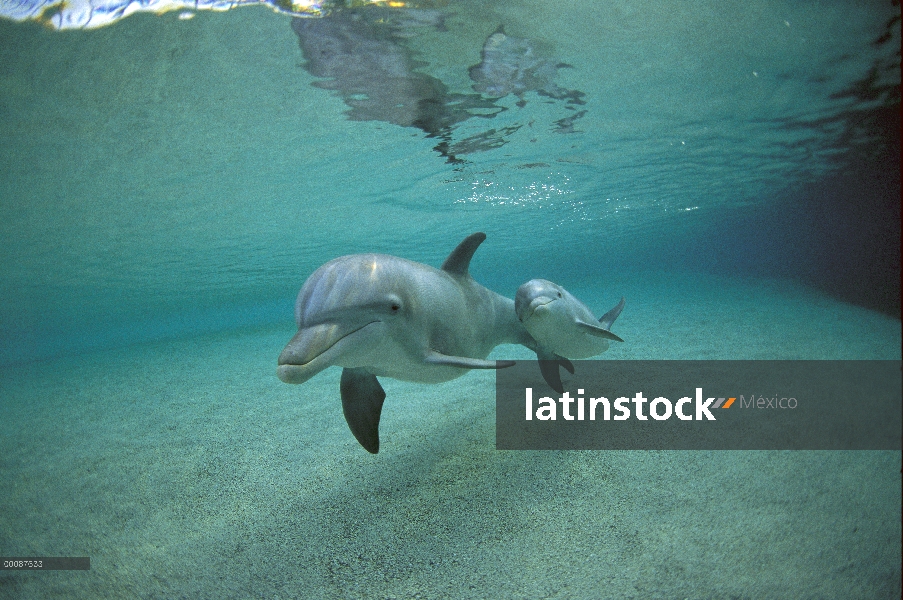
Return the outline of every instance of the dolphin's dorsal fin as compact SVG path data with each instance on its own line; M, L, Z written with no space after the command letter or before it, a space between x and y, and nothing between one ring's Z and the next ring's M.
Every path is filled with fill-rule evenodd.
M469 276L469 264L476 250L479 246L486 238L486 233L479 232L471 235L464 239L450 254L444 262L441 269L453 275L460 276Z
M618 304L599 319L599 321L603 329L610 330L613 323L623 310L625 303L624 297L623 296Z

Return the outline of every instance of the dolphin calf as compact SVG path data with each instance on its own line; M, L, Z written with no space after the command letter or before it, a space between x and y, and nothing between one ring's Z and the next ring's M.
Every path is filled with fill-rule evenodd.
M316 270L302 286L295 305L295 317L299 330L279 356L277 375L283 382L301 384L333 364L343 367L340 390L344 415L353 434L365 449L374 454L379 451L379 422L385 393L376 377L388 377L410 382L437 383L455 379L471 369L497 369L514 365L513 361L486 361L491 349L502 343L518 343L534 349L536 344L518 319L513 301L481 286L469 275L469 265L474 253L487 236L477 232L461 242L450 254L440 269L386 254L354 254L333 259Z
M621 338L610 331L611 326L626 304L623 296L618 304L597 321L591 310L584 304L562 287L550 281L542 279L532 279L518 288L515 300L515 308L517 316L536 343L536 350L544 377L556 391L563 392L559 376L558 365L564 366L573 374L573 368L566 359L582 359L598 355L608 350L608 340L623 342Z

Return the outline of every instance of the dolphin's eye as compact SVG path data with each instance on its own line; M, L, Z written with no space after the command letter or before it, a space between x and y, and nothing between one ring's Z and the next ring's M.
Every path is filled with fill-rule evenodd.
M397 312L400 308L401 307L397 304L392 304L391 307L392 312Z
M562 298L562 295L560 291L557 294L558 298Z

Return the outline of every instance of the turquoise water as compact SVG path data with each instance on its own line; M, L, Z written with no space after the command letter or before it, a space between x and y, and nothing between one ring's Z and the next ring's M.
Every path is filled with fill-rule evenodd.
M405 26L393 45L452 102L476 102L472 67L486 60L484 45L499 27L546 68L523 93L479 100L495 107L437 128L383 119L351 120L346 113L362 95L330 89L311 71L289 17L259 6L193 16L138 14L96 31L53 31L34 24L0 21L0 450L0 555L92 556L91 572L0 573L2 597L558 597L563 598L900 597L900 452L495 452L492 375L474 372L447 384L425 386L387 380L382 451L371 457L358 446L342 419L335 368L298 387L275 378L276 357L293 333L292 306L300 285L320 264L346 253L381 251L438 266L461 239L477 230L488 233L471 266L475 279L509 298L525 280L544 276L565 286L600 315L624 295L628 303L615 328L626 341L604 356L619 359L900 359L899 258L899 8L885 2L757 3L458 2L439 5L442 20ZM523 347L500 346L493 358L531 358Z

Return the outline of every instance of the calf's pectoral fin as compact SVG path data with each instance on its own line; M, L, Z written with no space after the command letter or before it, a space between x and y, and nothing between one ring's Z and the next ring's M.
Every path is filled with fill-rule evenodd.
M624 342L621 338L608 330L603 328L598 325L586 323L582 321L577 321L576 324L581 330L588 334L610 340Z
M571 361L552 352L540 349L537 353L540 369L544 379L551 388L561 394L564 390L560 375L560 367L564 367L569 373L574 374L574 367Z
M450 366L468 369L497 369L506 368L514 365L515 361L503 360L498 361L446 355L435 351L430 351L423 361L432 365Z
M344 368L341 375L340 386L343 412L351 431L358 441L367 451L376 454L379 450L379 434L378 430L382 407L386 395L376 376L360 368Z

